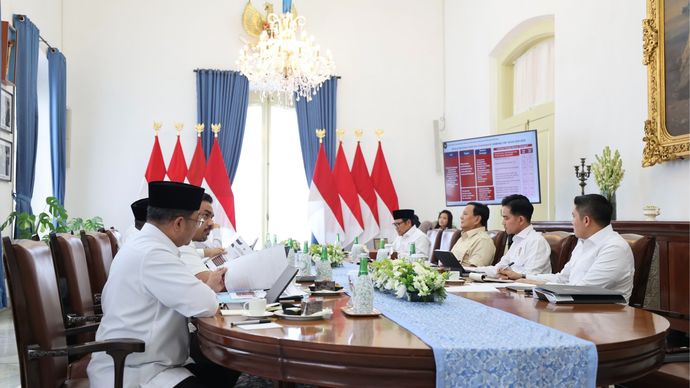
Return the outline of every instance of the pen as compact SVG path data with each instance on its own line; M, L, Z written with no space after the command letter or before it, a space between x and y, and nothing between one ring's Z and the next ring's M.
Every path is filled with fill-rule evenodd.
M510 262L505 268L504 266L504 270L506 268L510 268L514 263L515 262Z
M232 322L231 325L232 326L246 325L251 324L256 324L269 323L272 321L268 319L257 319L255 320L247 320L236 322Z

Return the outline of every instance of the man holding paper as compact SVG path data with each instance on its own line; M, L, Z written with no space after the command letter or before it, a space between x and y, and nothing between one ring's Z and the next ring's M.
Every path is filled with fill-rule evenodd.
M179 248L180 252L180 258L185 265L190 271L194 275L203 282L207 281L211 273L208 268L203 262L203 258L216 256L225 252L223 248L213 248L197 249L190 243ZM191 240L197 242L206 241L213 228L214 224L213 220L214 216L212 204L213 198L208 194L204 192L199 210L199 219L203 221L196 231ZM222 288L213 291L219 292L222 291Z
M531 223L531 219L534 209L528 198L519 194L514 194L503 198L501 205L502 223L507 234L513 235L513 243L508 251L495 266L477 267L476 271L483 272L490 277L497 277L498 272L505 268L509 268L523 276L551 272L550 252L550 246L540 232L535 231Z
M522 275L510 269L503 269L499 273L511 279L518 279L523 282L540 285L546 283L582 286L596 286L619 292L628 300L632 292L634 273L634 259L630 245L611 227L612 206L606 198L597 194L590 194L575 197L572 215L572 222L575 235L579 240L568 262L560 272L556 274L547 273L528 275L524 280Z

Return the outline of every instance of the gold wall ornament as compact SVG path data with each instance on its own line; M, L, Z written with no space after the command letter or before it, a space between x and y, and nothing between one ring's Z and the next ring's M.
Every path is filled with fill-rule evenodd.
M361 129L355 129L354 131L355 137L358 143L360 141L363 134L363 130Z
M177 131L177 136L180 136L181 131L183 130L184 125L185 124L177 122L179 123L175 123L176 133Z
M323 139L326 135L326 130L324 129L316 129L315 131L316 135L319 140L319 144L323 143Z
M153 127L155 135L157 137L160 130L162 127L162 122L154 121L153 123Z
M218 133L220 132L221 128L221 124L219 123L215 124L211 124L211 129L214 134L214 137L218 138Z
M341 143L344 137L345 131L344 129L343 129L336 129L337 140L338 139Z
M384 130L380 129L376 129L375 132L378 141L380 141L381 140L384 134Z
M195 129L198 135L198 137L201 137L201 135L205 128L205 125L202 123L198 123L195 125Z
M676 28L665 23L665 17L683 16L668 13L684 11L680 8L665 10L665 0L647 0L647 18L642 21L643 33L643 64L647 65L648 81L648 117L644 124L644 142L642 166L647 167L664 162L677 159L683 159L690 156L690 129L687 124L687 117L682 117L689 112L687 97L683 100L683 93L677 93L678 89L688 88L688 66L674 70L682 74L671 74L680 81L676 81L667 88L666 81L666 58L675 58L679 56L678 47L670 48L665 45L666 27ZM684 46L686 51L689 45L687 39Z

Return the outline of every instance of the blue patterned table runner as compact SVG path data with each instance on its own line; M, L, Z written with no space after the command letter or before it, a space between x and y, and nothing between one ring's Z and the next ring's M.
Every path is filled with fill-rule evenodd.
M509 313L454 295L449 294L443 303L419 303L398 299L391 295L375 291L374 306L386 316L415 335L432 348L436 365L436 387L477 387L481 386L508 387L595 387L598 360L596 346L592 343ZM347 271L358 269L356 265L347 263L342 267L333 270L333 279L348 289Z

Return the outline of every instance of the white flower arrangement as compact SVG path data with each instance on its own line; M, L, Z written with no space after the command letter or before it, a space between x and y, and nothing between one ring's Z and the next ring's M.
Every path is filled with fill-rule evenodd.
M334 245L335 244L326 244L327 251L327 255L332 267L339 267L343 265L345 254L342 248ZM309 251L312 256L312 258L315 262L320 260L321 256L322 246L319 244L313 244L309 247Z
M411 262L403 260L383 260L371 264L372 267L371 276L375 287L382 291L393 293L398 298L413 295L425 300L433 300L441 302L446 298L446 292L444 286L448 277L448 273L441 274L425 262Z
M601 157L600 155L595 155L596 160L592 165L592 170L594 174L595 180L603 195L610 199L620 185L625 171L622 167L622 162L619 151L615 150L612 157L611 149L607 145L603 150Z

